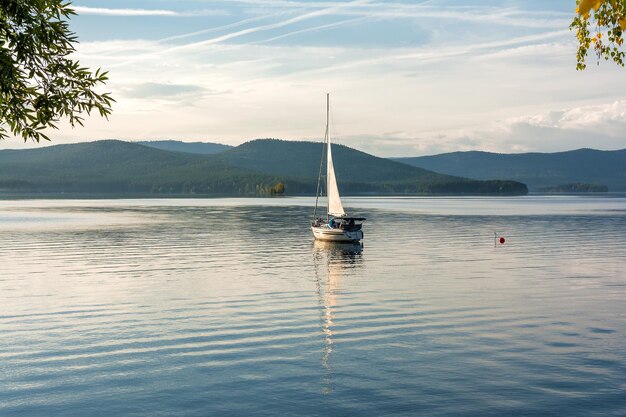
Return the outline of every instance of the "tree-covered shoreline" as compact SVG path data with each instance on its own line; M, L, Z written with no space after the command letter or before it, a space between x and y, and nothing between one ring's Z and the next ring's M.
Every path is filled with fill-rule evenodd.
M321 147L316 143L267 140L253 141L214 155L204 155L167 151L129 142L106 140L79 144L59 145L31 150L0 150L0 192L53 193L87 193L136 194L160 196L175 195L229 195L234 196L315 195ZM480 194L521 195L529 192L524 184L513 181L482 181L444 175L366 154L337 144L337 163L340 189L343 195L373 195ZM313 167L302 171L301 167Z

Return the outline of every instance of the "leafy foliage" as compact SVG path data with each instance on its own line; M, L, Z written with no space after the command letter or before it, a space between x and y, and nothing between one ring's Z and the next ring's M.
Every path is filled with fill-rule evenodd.
M83 125L84 116L96 111L103 117L109 117L113 100L108 93L99 94L92 88L107 81L107 73L98 69L93 73L71 58L77 38L70 30L67 20L76 13L65 0L1 0L0 5L0 139L8 138L9 132L26 140L50 140L43 131L47 128L56 128L61 118L66 118L72 126Z
M272 187L271 192L272 195L280 195L284 194L285 190L285 186L284 183L280 182L278 182Z
M624 66L625 53L622 48L624 41L624 32L626 28L626 0L578 0L576 14L570 26L571 31L575 29L578 41L577 60L577 70L583 70L587 67L585 62L589 49L593 47L598 64L603 57L606 61L613 60L617 65Z

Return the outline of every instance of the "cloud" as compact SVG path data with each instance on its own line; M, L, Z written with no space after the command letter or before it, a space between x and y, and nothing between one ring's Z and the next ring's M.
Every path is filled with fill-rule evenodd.
M221 10L213 10L207 9L188 12L179 12L171 10L149 9L116 8L106 8L82 6L71 6L78 14L83 15L116 16L136 17L155 16L178 17L212 16L218 16L227 15L228 12Z
M310 12L298 15L288 19L272 23L252 27L233 32L209 39L173 48L174 49L191 48L219 43L232 39L258 32L267 31L284 27L307 20L323 16L335 14L342 9L351 7L357 4L363 3L363 0L358 0L350 2L337 4L331 7Z
M262 25L255 26L243 29L200 41L160 49L156 52L152 51L137 55L133 58L128 60L109 65L109 68L122 66L134 63L139 61L158 57L182 51L202 49L215 45L222 44L227 41L259 32L272 30L281 28L311 19L323 16L331 15L340 9L361 3L365 0L356 0L348 3L344 3L325 9L318 10L298 15L288 19ZM189 35L194 35L198 33L196 30ZM178 35L179 39L187 35Z
M626 129L626 99L608 103L554 110L540 113L509 118L497 121L490 125L474 129L460 129L455 132L449 132L435 140L427 139L426 142L439 152L445 152L459 150L485 150L495 152L552 152L582 148L591 148L609 150L626 148L626 138L623 133Z
M536 12L510 7L500 7L432 5L433 1L425 1L414 4L394 2L375 2L367 1L341 8L335 14L385 19L421 19L425 21L432 19L441 20L453 20L477 23L488 23L492 25L525 27L530 28L548 28L567 27L572 19L571 13L543 11ZM314 2L280 1L237 0L233 2L247 5L261 7L248 12L264 13L269 8L285 10L330 8L347 5L341 2Z
M250 18L243 19L235 22L224 25L209 28L192 32L185 33L164 38L160 39L159 42L165 42L192 37L227 29L231 29L237 27L242 26L248 23L264 20L281 15L282 13L275 14L258 16Z
M146 82L148 83L137 84L122 90L127 97L136 98L175 98L183 95L198 94L202 92L204 88L200 86L194 85L168 84L162 83Z
M530 116L526 116L512 119L508 121L511 124L526 124L530 126L539 127L564 129L579 130L594 130L604 134L619 136L623 135L626 125L626 100L619 100L612 103L583 106L567 109L552 111L548 113ZM614 127L621 126L617 129Z
M414 134L402 131L397 131L374 135L363 134L338 137L335 141L379 156L392 157L429 155L448 152L478 150L505 153L532 152L553 152L583 148L610 150L626 148L626 138L623 134L626 130L626 99L609 103L554 110L546 112L503 119L482 127L457 129L444 132L437 132Z
M266 43L292 36L310 32L320 31L333 28L342 27L359 23L362 23L370 19L369 17L362 17L358 18L349 19L322 25L311 27L289 32L256 42L251 42L251 44Z
M228 90L212 90L200 85L188 84L178 84L150 82L145 82L119 88L120 92L127 97L137 99L152 99L173 100L178 101L184 98L190 98L194 97L199 98L203 96L227 94Z
M116 16L179 16L177 12L170 10L144 9L122 9L102 8L98 8L82 6L71 6L78 13L84 15L93 15Z
M388 68L399 65L405 60L410 65L419 66L444 61L454 61L463 56L471 56L475 58L490 54L496 49L553 38L561 37L569 32L565 30L555 31L494 41L461 44L445 47L435 47L431 46L416 48L390 48L386 50L380 50L364 59L347 61L314 69L311 71L319 73L343 71L352 68L364 68L382 65ZM300 76L303 74L289 74L293 76Z

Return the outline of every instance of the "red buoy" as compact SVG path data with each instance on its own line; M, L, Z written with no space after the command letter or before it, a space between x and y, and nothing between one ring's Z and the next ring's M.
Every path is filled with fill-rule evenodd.
M506 243L505 242L505 238L504 237L500 237L499 239L499 243L502 244Z

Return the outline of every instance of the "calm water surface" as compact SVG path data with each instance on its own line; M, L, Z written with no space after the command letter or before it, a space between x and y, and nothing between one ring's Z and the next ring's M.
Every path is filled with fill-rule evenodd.
M626 198L532 197L514 198L356 198L345 201L352 214L367 216L364 246L314 244L308 226L313 199L101 200L0 200L0 416L379 416L383 415L428 416L626 416ZM494 246L494 230L507 238L506 244Z

